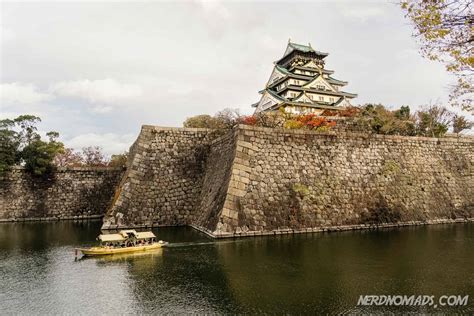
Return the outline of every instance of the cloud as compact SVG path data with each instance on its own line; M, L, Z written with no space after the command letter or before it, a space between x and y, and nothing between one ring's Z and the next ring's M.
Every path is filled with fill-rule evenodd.
M349 3L345 3L340 6L340 11L344 17L358 20L361 22L366 22L367 20L382 16L385 14L384 8L380 6L372 6L368 5L364 6L357 5L353 6L347 4Z
M229 19L231 16L231 14L227 7L224 6L223 3L215 0L211 1L207 0L202 0L200 1L196 1L198 2L205 13L214 18L225 20Z
M67 140L63 140L66 147L74 148L76 150L80 150L84 147L94 146L98 146L102 148L104 153L108 154L108 155L121 153L128 150L131 145L135 140L137 136L133 134L124 134L124 135L113 133L106 133L102 134L96 133L88 133L79 135Z
M11 29L7 28L4 26L0 26L0 40L4 42L10 41L14 39L15 38L15 34L14 33Z
M76 98L85 100L93 104L93 111L100 113L106 112L111 110L111 106L120 104L121 102L130 100L141 95L142 95L142 88L138 85L118 82L114 79L106 78L108 79L94 80L87 80L67 81L56 83L50 86L49 91L59 96Z
M48 93L38 91L38 89L35 85L31 84L23 84L14 82L12 83L6 83L0 84L0 103L2 106L15 105L36 105L53 99L52 95Z

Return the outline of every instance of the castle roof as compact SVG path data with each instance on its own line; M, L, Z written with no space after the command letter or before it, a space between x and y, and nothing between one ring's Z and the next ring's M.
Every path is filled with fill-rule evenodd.
M345 81L342 81L331 77L326 78L327 81L332 84L339 85L345 85L349 82Z
M317 54L318 55L323 56L327 56L330 54L323 52L317 51L312 48L310 42L308 45L304 45L295 43L292 43L291 40L288 44L288 45L283 57L284 57L289 54L294 50L302 52L312 52Z

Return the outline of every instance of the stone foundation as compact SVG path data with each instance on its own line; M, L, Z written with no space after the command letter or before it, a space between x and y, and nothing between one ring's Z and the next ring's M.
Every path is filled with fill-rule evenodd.
M190 225L214 237L251 236L258 235L391 226L419 223L430 223L471 220L474 216L474 139L470 137L437 139L433 138L374 135L351 133L341 131L321 133L303 130L289 130L240 126L224 135L218 135L209 130L165 128L144 126L133 148L132 161L117 193L117 200L105 219L103 228L144 227L167 225Z

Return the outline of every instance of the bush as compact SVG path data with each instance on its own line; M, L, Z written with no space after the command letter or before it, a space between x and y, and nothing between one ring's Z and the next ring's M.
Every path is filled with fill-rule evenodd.
M258 120L257 116L251 115L253 116L244 116L239 119L239 123L241 124L255 126L253 125L257 125L258 121Z
M345 117L353 117L358 116L361 111L361 109L357 107L353 106L350 106L338 112L338 116Z
M307 129L321 131L326 131L335 126L337 122L328 120L322 116L318 116L315 114L305 114L303 115L296 116L292 119L287 120L284 124L284 128L295 129L303 128Z
M126 167L128 158L128 152L123 152L125 153L114 155L112 155L111 158L110 163L109 161L108 166L113 167Z

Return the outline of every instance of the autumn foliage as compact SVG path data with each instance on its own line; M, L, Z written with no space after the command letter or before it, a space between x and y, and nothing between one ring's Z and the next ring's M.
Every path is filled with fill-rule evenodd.
M257 125L258 120L256 116L254 115L250 116L243 116L240 118L240 122L241 124L254 126Z
M305 114L303 115L299 115L292 119L286 121L284 125L285 128L294 129L300 129L300 128L313 130L317 130L321 131L328 130L336 125L336 121L329 120L323 116L319 116L315 114Z

